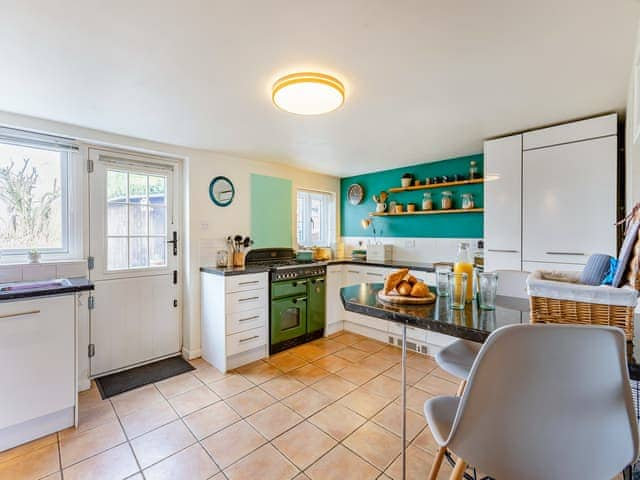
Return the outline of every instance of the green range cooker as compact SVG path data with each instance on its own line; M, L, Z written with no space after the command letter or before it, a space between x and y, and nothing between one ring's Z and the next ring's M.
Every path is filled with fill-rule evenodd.
M247 267L254 265L268 266L270 274L270 355L324 336L326 304L326 264L322 262L304 262L297 260L293 249L281 248L251 250L247 255L246 262Z

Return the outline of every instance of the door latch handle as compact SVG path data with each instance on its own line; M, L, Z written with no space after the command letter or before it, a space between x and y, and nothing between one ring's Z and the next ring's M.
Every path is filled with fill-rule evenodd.
M178 232L174 231L172 233L172 240L167 241L168 244L172 244L173 246L173 256L177 256L178 251L177 248L178 244L177 233Z

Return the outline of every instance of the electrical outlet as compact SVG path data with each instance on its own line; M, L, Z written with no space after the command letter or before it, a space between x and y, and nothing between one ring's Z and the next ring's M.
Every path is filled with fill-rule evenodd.
M411 239L409 240L405 240L405 248L415 248L415 240Z

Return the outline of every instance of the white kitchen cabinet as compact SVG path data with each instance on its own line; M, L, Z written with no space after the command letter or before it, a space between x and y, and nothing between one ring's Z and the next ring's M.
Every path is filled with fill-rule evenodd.
M344 282L345 286L353 285L358 284L364 282L364 268L359 265L345 264Z
M346 317L346 313L342 305L340 294L340 290L344 285L343 265L329 265L327 268L326 280L327 284L326 297L326 318L325 337L339 331L343 330L344 321Z
M2 381L0 392L0 451L74 425L77 394L76 357L76 296L72 294L11 301L3 301L0 305L0 377Z
M485 267L486 271L499 270L521 270L521 225L522 221L521 198L522 166L522 134L512 136L486 141L484 145L484 166L486 181L484 185L484 201Z
M267 356L269 343L269 310L268 273L263 273L226 276L201 272L201 331L202 357L222 372L235 368Z
M592 253L603 253L616 256L616 230L615 226L617 202L617 136L605 137L525 151L523 155L523 262L546 262L584 265Z
M613 136L617 135L618 121L616 113L606 115L530 131L523 134L523 149L527 150L569 143L607 136Z

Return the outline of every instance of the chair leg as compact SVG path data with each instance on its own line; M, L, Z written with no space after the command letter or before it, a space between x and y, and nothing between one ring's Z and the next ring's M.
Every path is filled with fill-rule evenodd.
M465 389L467 382L466 380L462 380L459 385L456 395L458 397L462 396L463 393Z
M461 480L466 470L467 464L463 459L459 458L458 457L456 464L456 465L451 475L449 480Z
M446 452L446 447L440 447L437 452L429 474L428 480L436 480L438 475L440 471L444 456Z

